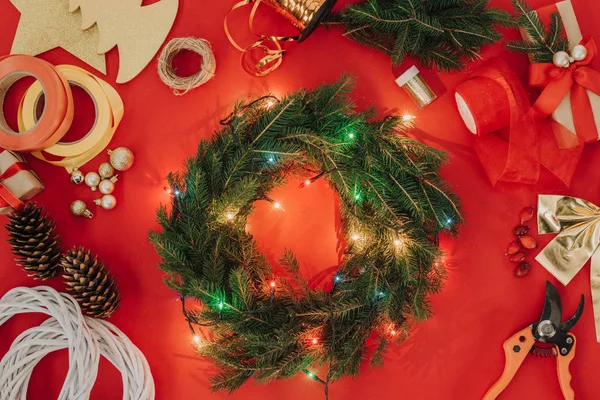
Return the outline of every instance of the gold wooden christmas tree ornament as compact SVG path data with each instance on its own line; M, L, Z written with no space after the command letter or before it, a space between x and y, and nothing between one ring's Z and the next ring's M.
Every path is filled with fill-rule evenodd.
M23 54L35 56L58 47L62 48L104 74L106 73L105 56L96 51L100 37L96 26L84 31L80 29L82 23L80 13L69 13L69 6L66 0L10 0L21 14L20 19L11 50L11 54Z
M117 308L120 302L120 297L116 283L103 263L87 249L81 248L72 248L63 258L61 263L64 271L63 277L67 286L67 292L73 296L78 302L83 310L91 316L101 318L109 318Z
M174 22L178 10L179 0L165 0L146 6L142 6L142 0L69 0L69 8L72 13L80 9L82 18L81 29L88 30L97 26L100 36L98 44L95 48L99 54L105 54L116 46L119 52L120 67L116 82L124 83L134 78L146 67L156 54L167 36Z

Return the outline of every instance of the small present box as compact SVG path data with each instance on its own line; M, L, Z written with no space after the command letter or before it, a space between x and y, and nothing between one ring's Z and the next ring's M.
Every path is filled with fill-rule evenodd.
M552 13L558 12L563 22L565 32L570 44L570 49L579 44L583 38L573 7L570 0L565 0L535 10L542 22L546 24L550 19ZM571 93L569 93L551 115L554 120L562 125L572 133L577 134L572 111L571 98ZM586 89L589 98L594 116L594 121L598 132L600 132L600 96ZM525 30L521 28L521 34L524 40L528 40L529 36ZM600 134L597 140L600 140Z
M16 208L20 207L23 202L29 200L42 191L44 187L38 176L33 172L20 154L6 150L0 153L0 214L8 214Z

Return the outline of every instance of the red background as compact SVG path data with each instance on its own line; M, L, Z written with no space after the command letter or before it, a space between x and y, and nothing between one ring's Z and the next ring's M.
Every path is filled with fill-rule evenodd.
M136 166L122 175L115 194L119 203L114 211L97 210L94 220L78 219L69 213L69 203L78 198L90 203L96 196L85 187L72 186L65 171L31 159L31 163L47 187L36 199L55 219L65 246L84 245L98 253L117 278L123 298L121 307L111 320L144 351L154 374L158 399L323 399L322 386L302 375L266 385L246 384L232 396L209 392L208 377L214 372L210 363L195 356L176 294L162 284L163 274L156 265L160 261L147 239L147 230L155 228L155 208L169 197L163 190L167 172L179 169L184 159L194 153L198 141L209 137L237 100L267 93L279 94L337 79L344 71L359 77L354 96L360 108L376 105L383 113L408 111L416 115L416 129L409 134L429 145L450 151L451 160L442 173L462 199L465 221L459 240L443 240L449 277L443 293L431 297L435 316L415 329L412 336L400 346L391 347L384 368L364 367L358 379L343 378L332 386L331 399L417 398L422 399L479 399L500 374L504 364L502 341L540 316L546 278L556 283L563 300L565 317L570 317L582 292L586 295L585 314L573 331L578 337L578 353L571 366L573 387L579 399L600 399L594 384L600 363L600 345L596 343L590 294L589 268L584 268L566 288L558 283L536 262L527 278L517 279L503 253L520 209L536 202L536 193L523 190L507 193L491 188L472 150L473 139L460 120L450 92L478 63L471 64L464 72L438 75L449 91L421 112L395 84L388 57L344 39L338 30L319 28L304 44L292 46L281 68L263 80L243 73L238 54L227 41L221 23L234 1L183 1L170 37L195 36L206 38L213 44L217 61L216 79L182 97L175 97L157 76L155 59L135 80L117 87L127 111L111 147L128 146L136 154ZM285 213L259 206L249 225L266 254L275 260L287 246L296 252L307 277L336 264L335 198L322 182L300 190L294 181L272 195L285 206ZM562 399L553 361L530 356L501 398L506 399L542 398ZM66 351L48 356L34 371L29 399L56 399L66 372ZM587 146L569 193L599 203L600 145ZM0 231L0 295L17 286L38 285L15 266L4 233ZM92 398L99 399L120 399L122 391L119 373L104 359ZM20 15L8 0L0 0L0 55L8 55ZM593 0L573 0L582 31L600 38L598 8ZM5 353L13 339L26 327L42 322L43 316L18 316L0 328L0 356ZM497 54L509 61L524 81L528 63L524 55L509 54L499 45L483 49L486 59ZM78 104L74 136L85 131L92 121L91 103L80 93L74 93ZM60 48L40 56L54 64L69 63L92 69ZM118 65L118 53L115 49L108 54L108 81L114 84ZM5 111L13 122L19 87L15 89ZM197 59L186 57L179 64L192 72ZM82 170L89 172L107 157L101 155ZM232 25L241 31L243 15L233 17ZM530 0L533 7L551 3L546 0ZM509 0L499 0L492 3L508 9ZM58 279L48 283L59 290L63 286ZM517 38L517 32L506 32L508 38Z

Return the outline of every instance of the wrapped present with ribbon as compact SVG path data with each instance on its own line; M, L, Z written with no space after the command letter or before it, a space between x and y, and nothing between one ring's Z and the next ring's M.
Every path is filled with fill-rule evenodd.
M32 198L44 189L42 182L32 170L21 155L11 151L6 150L0 153L0 214L8 214L14 210L19 210L24 206L24 202Z
M538 201L538 226L539 234L559 233L538 255L535 259L564 285L567 285L589 260L591 260L591 289L595 320L597 341L600 342L600 252L597 248L600 244L600 207L588 201L573 197L553 195L540 195Z
M468 129L477 136L475 150L482 165L493 186L501 182L532 185L538 182L542 169L549 171L554 178L556 188L564 188L569 186L583 149L583 141L570 133L554 128L555 122L548 119L536 120L523 86L518 78L505 61L496 58L489 61L473 73L471 77L456 88L455 97L459 112Z
M572 133L577 135L587 143L594 142L600 140L600 73L590 67L590 63L597 54L597 48L593 39L583 37L571 2L567 0L540 8L535 11L543 23L549 23L552 13L559 13L564 26L564 32L570 44L569 54L565 52L559 52L555 54L554 63L538 63L530 65L530 75L529 82L531 86L544 88L539 98L533 106L538 117L545 118L550 116ZM521 29L523 39L528 40L528 34Z

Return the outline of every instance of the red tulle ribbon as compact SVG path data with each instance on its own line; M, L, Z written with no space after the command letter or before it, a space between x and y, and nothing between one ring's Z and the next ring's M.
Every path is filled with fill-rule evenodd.
M506 94L502 101L508 101L509 116L508 141L497 134L480 134L475 146L475 150L488 177L494 187L499 182L505 182L527 184L534 184L538 182L542 165L561 182L561 186L569 186L583 149L583 142L571 134L576 142L566 146L560 146L554 133L553 124L559 125L551 120L543 120L536 123L533 112L524 89L518 78L507 64L499 59L492 59L474 73L472 77L478 77L489 78L500 85L498 90L503 90ZM482 117L487 118L497 117L494 110L490 109L488 115ZM471 99L467 103L476 103L478 99ZM489 96L483 91L480 96ZM499 104L498 107L506 107L506 104ZM461 93L459 85L457 92Z
M584 60L574 62L567 68L558 67L551 63L531 64L530 69L530 77L529 82L531 86L544 87L540 96L533 106L536 116L540 118L547 118L557 108L564 98L570 94L574 124L577 135L587 143L599 141L599 136L590 101L586 89L600 96L600 73L588 66L597 53L597 48L593 38L580 43L586 47L588 54Z
M2 182L3 181L12 177L22 171L30 171L30 167L26 163L22 162L16 162L4 171L0 176L0 208L9 207L9 206L17 210L22 210L25 204L11 192Z

